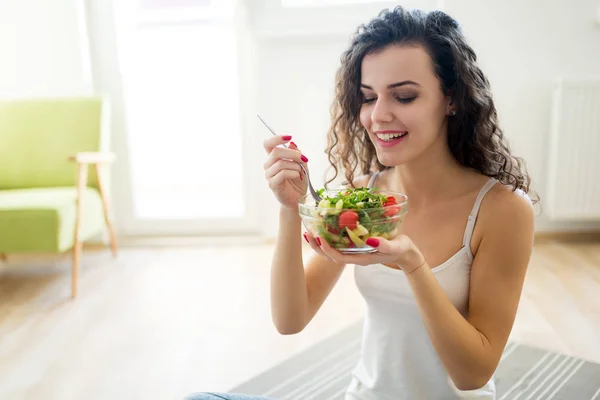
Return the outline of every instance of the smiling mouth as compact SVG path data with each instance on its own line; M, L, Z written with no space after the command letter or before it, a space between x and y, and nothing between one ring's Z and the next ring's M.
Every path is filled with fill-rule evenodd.
M396 132L392 133L376 133L377 138L384 141L391 141L395 139L401 138L407 135L409 133L407 132Z

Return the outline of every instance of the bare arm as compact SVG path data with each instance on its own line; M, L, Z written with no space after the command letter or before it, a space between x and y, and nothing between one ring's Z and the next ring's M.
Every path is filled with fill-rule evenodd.
M493 212L486 213L483 219L484 233L472 266L468 318L464 318L450 302L427 265L407 275L434 347L450 377L460 390L470 390L482 387L491 377L496 369L513 325L533 244L533 214L531 205L524 199L513 193L503 192L494 197Z
M297 210L282 208L280 212L280 226L271 269L271 302L272 318L278 331L283 334L294 334L303 330L319 309L337 282L343 270L344 264L335 263L317 254L310 259L305 269L303 264L302 249L301 221Z
M309 242L315 253L304 267L302 253L302 223L297 209L282 207L280 211L279 231L271 269L271 302L272 318L278 331L283 334L294 334L303 330L314 317L339 279L346 264L333 261L322 253L314 238L308 235ZM367 177L360 177L354 185L366 184Z

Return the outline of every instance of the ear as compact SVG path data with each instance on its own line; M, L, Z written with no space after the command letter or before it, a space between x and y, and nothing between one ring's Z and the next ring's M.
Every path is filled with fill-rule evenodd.
M447 99L446 115L453 116L457 115L456 114L456 112L452 98L450 93Z

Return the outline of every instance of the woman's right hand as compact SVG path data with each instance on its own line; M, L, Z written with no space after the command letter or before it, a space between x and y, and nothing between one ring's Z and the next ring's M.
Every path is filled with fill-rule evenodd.
M269 185L275 196L282 206L293 209L297 208L299 198L305 194L308 186L306 177L300 166L296 163L300 162L306 167L307 158L303 156L295 144L290 141L289 148L277 147L291 140L291 136L273 136L264 140L263 144L268 157L264 164L265 176Z

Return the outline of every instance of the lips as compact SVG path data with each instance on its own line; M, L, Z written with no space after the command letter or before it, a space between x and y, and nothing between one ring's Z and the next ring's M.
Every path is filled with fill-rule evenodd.
M381 132L377 132L376 135L379 139L385 141L389 141L406 136L409 132L401 132L397 131L393 132L388 132L385 131Z
M377 139L377 143L380 147L385 148L394 146L401 142L408 135L408 131L377 131L374 132Z

